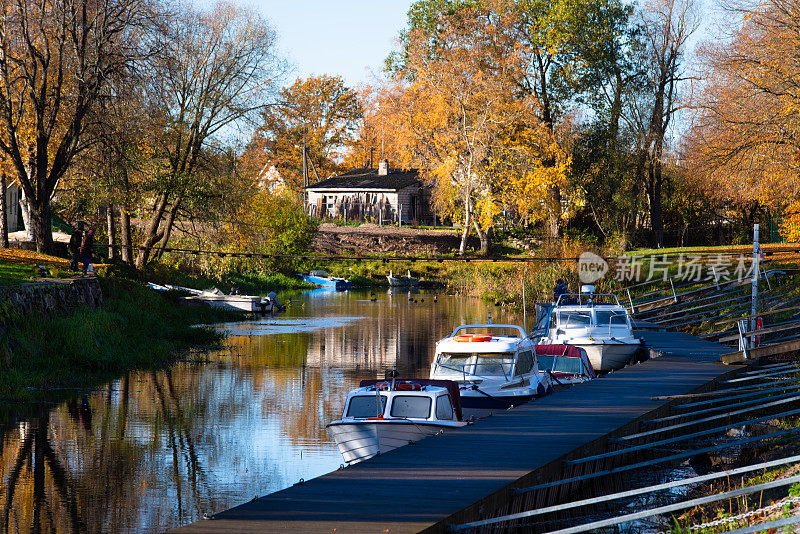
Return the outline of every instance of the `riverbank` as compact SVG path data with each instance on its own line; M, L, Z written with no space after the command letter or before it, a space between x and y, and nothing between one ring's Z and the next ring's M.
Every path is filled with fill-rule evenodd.
M0 398L8 410L12 404L46 400L51 401L74 395L76 391L85 390L108 381L133 368L157 368L172 362L181 351L193 346L218 344L223 336L210 328L193 326L233 319L233 313L204 307L181 307L170 297L153 292L130 280L100 277L99 281L103 297L103 306L96 308L82 306L69 313L52 316L36 313L7 313L2 322L3 335L0 341Z

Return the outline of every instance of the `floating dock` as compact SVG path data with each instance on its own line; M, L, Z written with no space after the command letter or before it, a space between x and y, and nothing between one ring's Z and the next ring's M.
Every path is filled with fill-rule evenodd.
M591 464L568 465L563 461L576 451L592 452L613 433L664 407L667 401L654 399L698 391L737 369L719 363L720 355L731 349L676 332L642 330L636 332L650 351L652 359L528 404L496 413L467 427L428 438L382 455L260 498L173 531L181 533L314 532L381 532L385 533L446 532L449 525L478 520L494 514L520 511L510 504L514 490L552 480L551 475L570 477L598 467Z

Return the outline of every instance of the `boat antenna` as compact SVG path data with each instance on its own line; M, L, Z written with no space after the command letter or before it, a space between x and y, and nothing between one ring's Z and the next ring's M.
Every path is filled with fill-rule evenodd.
M386 373L387 378L391 378L391 390L394 391L395 383L396 378L398 375L396 368L396 366L393 366L392 370Z
M527 333L526 310L526 302L525 283L525 279L523 275L522 281L522 285L523 315L523 330Z
M380 390L379 383L377 380L375 384L376 398L376 416L379 418L383 417L382 416L381 404L380 400Z

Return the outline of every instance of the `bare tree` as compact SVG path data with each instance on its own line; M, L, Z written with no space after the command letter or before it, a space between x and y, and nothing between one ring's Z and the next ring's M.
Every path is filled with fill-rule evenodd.
M219 2L209 12L198 12L187 6L169 21L164 37L163 53L152 61L153 78L149 91L151 106L149 114L158 133L154 142L157 153L164 161L163 169L154 176L152 191L154 198L153 209L136 262L138 268L146 265L155 246L166 247L175 221L181 207L185 206L202 177L196 172L204 151L213 150L216 137L237 122L248 117L263 106L267 98L274 94L276 82L284 73L285 65L276 55L276 34L263 18L251 11L228 3Z
M695 14L693 0L653 0L643 6L640 15L641 37L645 46L642 58L647 74L646 84L638 97L632 100L631 115L637 134L636 180L645 185L648 200L655 247L663 246L662 189L663 181L662 166L667 135L672 119L681 108L680 97L680 84L688 79L683 73L683 65L686 52L687 41L698 27L698 20Z
M126 34L146 16L143 0L107 0L99 3L86 0L4 0L0 27L0 149L13 167L27 203L37 250L46 252L52 250L51 201L54 190L73 159L89 142L85 136L91 112L96 105L107 80L125 69L136 55L135 47Z

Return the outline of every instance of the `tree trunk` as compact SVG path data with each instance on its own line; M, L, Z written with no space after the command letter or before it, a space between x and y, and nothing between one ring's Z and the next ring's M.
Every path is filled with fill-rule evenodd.
M663 228L662 205L662 186L661 166L659 161L655 161L650 163L648 171L648 197L650 208L651 225L653 232L653 239L652 244L653 248L663 248Z
M469 229L471 222L471 207L470 196L469 191L465 196L465 212L464 223L459 250L459 255L464 255L466 250L467 239L469 234Z
M114 214L114 203L109 203L107 207L107 218L108 240L108 256L109 260L113 260L115 258L116 238L116 232Z
M146 236L136 260L136 268L143 269L149 260L152 247L162 239L163 232L159 231L160 224L164 214L168 200L168 193L161 193L158 197L154 211L147 229Z
M36 244L36 248L37 252L49 254L53 251L52 224L51 207L49 202L42 202L37 205L30 206L30 216L32 220L33 232Z
M0 213L2 214L0 217L0 247L5 248L9 248L9 245L7 207L7 201L6 197L7 193L7 182L5 173L0 173Z
M120 210L120 220L121 242L122 247L121 254L123 262L124 262L132 266L134 265L134 258L132 246L131 232L130 215L123 205L123 209Z
M491 228L484 231L477 222L477 220L473 219L473 224L475 228L480 241L480 249L479 253L483 255L487 255L489 248L489 241Z
M19 205L26 233L26 241L33 241L33 225L30 205L26 194L24 188L20 187L20 196Z
M549 210L548 233L549 237L556 238L560 237L561 225L560 217L561 215L561 199L560 188L555 185L548 186L549 200Z
M179 199L172 207L169 212L164 231L164 236L159 246L159 249L154 256L154 259L158 260L162 257L171 235L171 231L173 227L176 216L181 204Z

